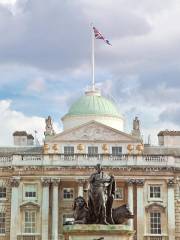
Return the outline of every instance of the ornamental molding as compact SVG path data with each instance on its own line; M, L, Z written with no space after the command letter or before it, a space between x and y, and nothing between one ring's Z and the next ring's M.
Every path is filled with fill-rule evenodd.
M14 177L10 179L10 183L11 187L19 187L20 181L20 177Z
M138 188L139 187L143 187L144 185L145 180L143 179L136 179L135 182Z
M51 182L53 185L54 186L59 186L60 180L60 178L51 178Z
M172 179L168 179L167 184L167 185L170 189L171 186L173 188L175 184L175 181L173 177Z
M164 212L166 208L166 206L161 203L155 202L153 202L145 206L146 211L155 211L160 209Z
M51 179L49 178L41 178L41 182L43 187L48 187L50 185Z
M40 209L40 204L36 203L37 202L28 201L23 203L20 205L21 210L22 209L32 209L32 208L36 209Z

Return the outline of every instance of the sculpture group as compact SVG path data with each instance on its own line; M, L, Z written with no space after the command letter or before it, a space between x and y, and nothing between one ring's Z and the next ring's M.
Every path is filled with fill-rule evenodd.
M133 216L126 205L123 205L117 208L112 208L115 192L115 180L113 176L106 175L102 170L100 163L96 167L96 172L91 175L89 181L90 186L88 192L88 205L83 197L77 197L74 202L74 208L73 206L74 212L75 224L123 224L128 219L133 218Z

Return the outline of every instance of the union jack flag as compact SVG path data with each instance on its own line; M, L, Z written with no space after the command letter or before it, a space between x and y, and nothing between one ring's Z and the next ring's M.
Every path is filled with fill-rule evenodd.
M108 42L110 41L106 39L97 29L98 28L93 27L94 33L96 39L101 39L102 40L109 45L111 45L112 46L110 42Z

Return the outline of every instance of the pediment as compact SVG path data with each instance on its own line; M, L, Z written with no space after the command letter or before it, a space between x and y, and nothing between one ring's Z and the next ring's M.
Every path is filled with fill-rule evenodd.
M57 142L68 141L101 141L106 142L104 141L111 142L139 142L141 141L135 138L131 135L117 130L110 127L102 124L98 122L93 121L82 125L75 128L70 129L58 134L49 140L48 142L59 143Z
M21 210L22 209L26 209L30 208L39 209L40 207L40 205L38 203L30 201L27 201L23 203L20 205Z

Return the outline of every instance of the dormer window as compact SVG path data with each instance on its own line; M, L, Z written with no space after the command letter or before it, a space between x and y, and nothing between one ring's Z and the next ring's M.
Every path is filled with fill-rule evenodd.
M73 155L74 153L74 147L72 146L64 146L64 154L67 155Z

